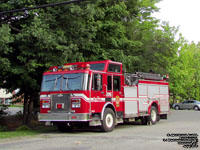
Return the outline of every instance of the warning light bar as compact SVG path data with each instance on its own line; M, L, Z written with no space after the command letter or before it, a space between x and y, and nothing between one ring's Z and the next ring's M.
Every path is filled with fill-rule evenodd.
M89 70L90 69L90 65L88 64L86 64L82 63L84 64L75 65L71 65L57 66L51 67L50 66L49 71L55 72L59 71L63 71L78 70L86 70L84 69Z

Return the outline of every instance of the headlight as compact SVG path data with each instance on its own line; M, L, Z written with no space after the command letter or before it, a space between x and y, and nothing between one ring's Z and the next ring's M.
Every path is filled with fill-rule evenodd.
M50 100L41 100L42 102L42 108L46 108L44 109L50 108Z
M81 99L74 99L70 100L72 101L72 108L80 108L81 106Z

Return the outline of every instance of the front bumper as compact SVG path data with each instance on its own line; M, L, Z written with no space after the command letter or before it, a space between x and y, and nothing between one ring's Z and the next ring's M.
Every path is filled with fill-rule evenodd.
M77 122L82 122L91 121L90 114L88 113L44 113L46 114L42 113L39 113L38 116L38 120L41 121L49 121L53 122L60 121Z

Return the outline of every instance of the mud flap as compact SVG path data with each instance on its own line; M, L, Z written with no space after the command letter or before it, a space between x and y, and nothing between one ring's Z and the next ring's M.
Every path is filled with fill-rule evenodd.
M167 114L162 114L164 115L160 115L160 119L167 119Z

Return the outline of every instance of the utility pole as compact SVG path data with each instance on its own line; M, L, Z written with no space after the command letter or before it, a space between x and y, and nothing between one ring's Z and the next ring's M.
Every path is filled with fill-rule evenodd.
M88 1L86 0L69 0L71 1L66 1L54 3L42 5L37 6L33 7L22 8L20 9L9 10L0 12L0 21L8 21L8 23L14 21L19 20L23 18L26 18L28 15L28 11L38 9L43 9L49 7L54 7L59 6L66 5L74 3L80 3L78 2ZM14 13L17 13L20 12L24 12L24 15L20 16L8 16L11 15Z

